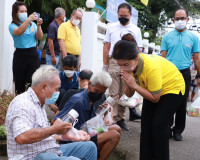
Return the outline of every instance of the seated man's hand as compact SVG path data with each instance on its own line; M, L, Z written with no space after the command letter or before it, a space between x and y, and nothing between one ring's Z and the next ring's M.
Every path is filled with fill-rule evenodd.
M62 140L77 141L89 141L90 140L90 136L84 131L80 130L79 131L75 129L73 129L71 130L65 134L61 135Z
M91 137L89 136L91 135L87 134L88 133L82 130L79 130L79 134L81 137L82 141L89 141Z
M55 132L55 134L64 134L68 132L72 127L72 124L66 122L62 122L59 117L58 119L55 119L57 120L53 123L52 127L54 128Z
M56 113L57 112L59 111L57 106L53 104L49 105L48 105L51 110Z

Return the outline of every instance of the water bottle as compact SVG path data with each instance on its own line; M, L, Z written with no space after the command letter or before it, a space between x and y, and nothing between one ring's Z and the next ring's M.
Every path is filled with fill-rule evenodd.
M75 122L79 115L77 111L73 109L71 109L61 120L64 122L72 123L73 124Z
M109 105L105 108L106 107L101 108L99 107L96 111L95 113L98 115L99 115L103 116L110 108L115 102L115 100L111 97L109 96L104 102L103 104L106 103Z

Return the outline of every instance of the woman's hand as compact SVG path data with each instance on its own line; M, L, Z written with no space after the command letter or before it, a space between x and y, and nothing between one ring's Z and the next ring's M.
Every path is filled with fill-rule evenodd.
M29 20L30 22L36 20L37 18L37 14L35 12L30 15L28 15L30 16L26 19Z
M40 17L37 21L37 26L41 26L43 22L43 19L41 18Z
M138 85L136 82L135 78L133 77L134 76L129 73L125 71L122 71L121 73L121 77L122 81L126 84L126 86L134 90L136 90L136 88Z

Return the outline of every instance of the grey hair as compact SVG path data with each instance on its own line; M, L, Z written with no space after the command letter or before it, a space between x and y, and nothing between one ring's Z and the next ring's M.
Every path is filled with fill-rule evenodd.
M93 74L90 80L91 84L91 85L95 86L93 85L98 85L98 84L103 86L107 88L110 87L111 83L112 83L112 79L110 75L109 76L108 72L102 71L100 72L96 72L98 73Z
M53 82L55 75L59 75L59 71L54 67L51 65L44 65L42 66L35 71L32 77L32 86L36 86L45 81Z
M55 13L53 14L55 14L55 18L57 18L61 15L64 15L65 14L65 10L62 8L59 7L55 9Z
M75 15L78 10L83 16L83 14L80 8L76 8L78 9L75 9L72 11L72 15Z

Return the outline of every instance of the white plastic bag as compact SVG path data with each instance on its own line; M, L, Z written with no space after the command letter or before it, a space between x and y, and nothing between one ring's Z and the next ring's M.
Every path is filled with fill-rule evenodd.
M102 116L98 115L93 118L87 121L82 125L81 129L87 132L91 137L98 134L103 132L108 131L108 127L105 124Z
M106 126L112 125L113 124L113 120L111 114L111 112L108 112L104 118L104 122Z
M141 104L142 104L143 100L143 98L140 94L139 95L136 91L133 96L129 98L130 97L127 97L124 93L122 96L118 101L118 105L119 104L126 107L132 108L137 107Z
M196 99L195 100L189 107L187 111L188 115L194 117L200 117L200 97L198 94L199 97Z

